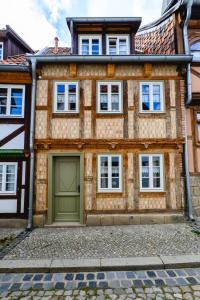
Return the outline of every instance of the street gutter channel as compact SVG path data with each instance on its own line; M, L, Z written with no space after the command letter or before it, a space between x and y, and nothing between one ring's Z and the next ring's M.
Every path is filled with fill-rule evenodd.
M12 250L22 241L27 237L30 235L31 231L29 230L25 230L21 232L16 236L16 237L3 247L0 251L0 260L1 260Z

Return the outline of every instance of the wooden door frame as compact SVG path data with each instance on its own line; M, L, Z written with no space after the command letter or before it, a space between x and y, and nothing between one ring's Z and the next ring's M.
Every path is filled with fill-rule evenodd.
M53 176L55 169L55 167L54 162L56 157L79 157L80 161L80 223L83 224L83 205L84 201L83 197L84 193L84 155L81 153L51 153L49 154L48 155L48 220L48 224L52 224L54 221L54 203L53 199L54 187L54 180L53 182L54 176Z

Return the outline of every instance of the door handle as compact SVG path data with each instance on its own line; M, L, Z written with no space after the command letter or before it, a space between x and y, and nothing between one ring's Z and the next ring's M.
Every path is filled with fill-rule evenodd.
M80 193L80 183L77 188L79 193Z

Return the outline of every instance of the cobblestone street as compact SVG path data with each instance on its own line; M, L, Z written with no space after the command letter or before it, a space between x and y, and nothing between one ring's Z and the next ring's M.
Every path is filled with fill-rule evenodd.
M0 295L1 299L32 299L36 300L59 299L96 299L100 300L107 299L155 299L159 300L164 299L200 299L200 268L192 269L186 269L167 270L149 271L127 271L111 272L71 273L37 274L0 274Z
M21 242L11 251L6 255L4 259L44 259L67 258L71 259L86 258L135 257L140 256L171 255L200 254L200 240L199 236L192 232L192 228L187 224L172 224L166 225L160 224L158 225L140 225L93 227L69 228L50 228L36 229L27 237Z

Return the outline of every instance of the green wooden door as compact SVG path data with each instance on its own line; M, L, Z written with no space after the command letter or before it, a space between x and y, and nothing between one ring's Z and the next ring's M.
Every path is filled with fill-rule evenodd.
M55 157L54 190L54 217L55 221L66 221L75 222L80 221L80 158L71 156L67 157Z

